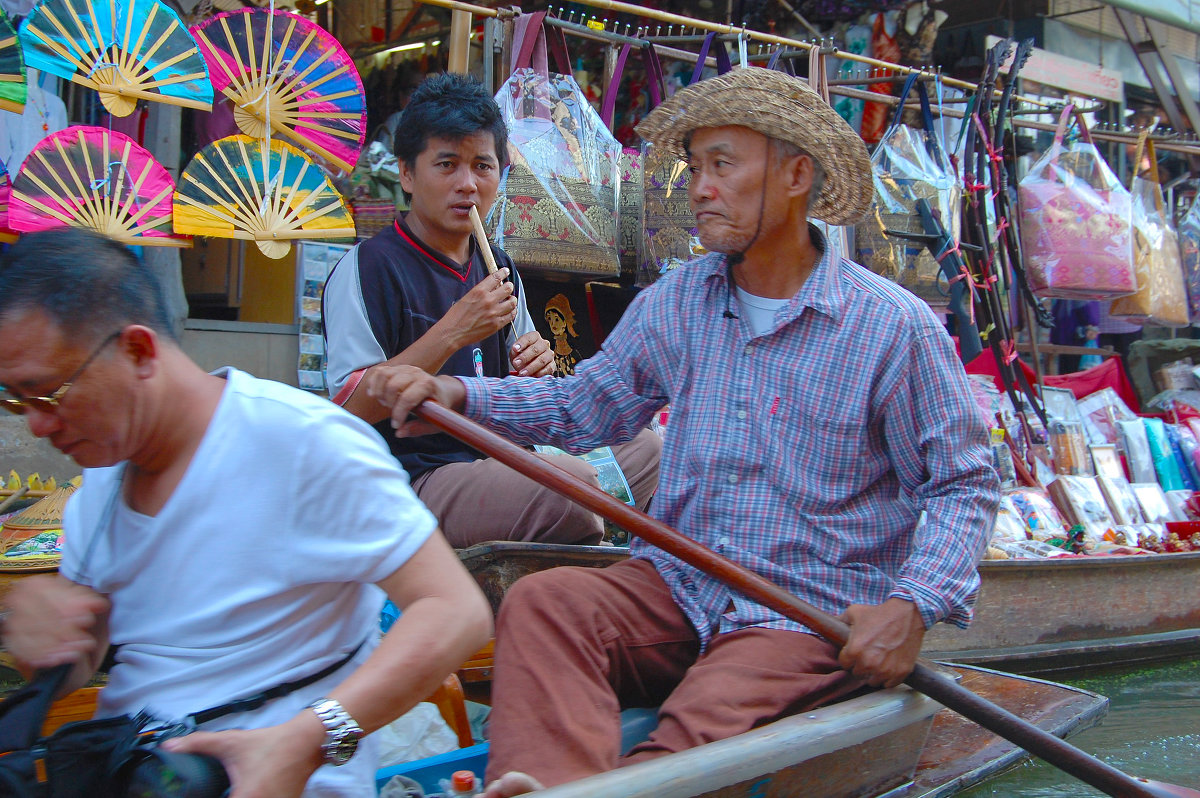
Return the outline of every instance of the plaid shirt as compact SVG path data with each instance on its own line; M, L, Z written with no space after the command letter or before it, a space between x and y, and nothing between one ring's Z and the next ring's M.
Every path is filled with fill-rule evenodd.
M598 354L580 364L572 378L466 380L468 414L521 443L550 442L573 453L634 436L664 404L671 404L652 515L827 612L838 615L851 603L877 604L895 595L914 601L927 627L942 619L965 627L980 583L976 566L988 538L1000 492L983 425L949 337L929 308L909 292L855 264L822 256L799 293L777 312L773 329L757 337L738 313L723 255L711 254L674 271L637 296ZM799 630L806 628L732 592L716 580L637 539L631 554L652 561L706 645L712 634L753 626Z

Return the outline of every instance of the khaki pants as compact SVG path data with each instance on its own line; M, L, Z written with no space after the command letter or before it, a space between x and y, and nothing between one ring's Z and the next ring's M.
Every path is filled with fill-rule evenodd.
M695 631L673 600L653 565L644 560L629 560L602 569L558 567L520 578L503 599L497 623L487 782L513 770L529 773L548 787L735 735L791 714L807 711L858 690L863 684L838 666L836 648L811 634L752 627L716 636L702 655ZM625 708L659 706L659 725L649 738L620 757L620 711Z
M477 543L498 540L591 545L598 544L603 536L603 523L597 515L492 458L484 458L473 462L448 464L421 475L412 485L418 496L435 515L447 540L454 548L464 548ZM645 509L657 485L661 438L652 430L643 430L627 443L612 446L614 455L626 478L639 509ZM539 455L597 487L599 483L595 469L588 463L569 455Z

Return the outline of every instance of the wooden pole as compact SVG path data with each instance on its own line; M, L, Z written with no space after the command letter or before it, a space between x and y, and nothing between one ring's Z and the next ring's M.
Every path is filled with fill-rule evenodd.
M471 28L472 24L472 12L455 7L452 11L451 19L450 48L448 62L448 71L452 73L467 74L469 65Z

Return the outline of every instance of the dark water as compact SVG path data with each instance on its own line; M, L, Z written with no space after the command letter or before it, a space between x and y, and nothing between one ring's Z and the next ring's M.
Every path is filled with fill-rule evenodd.
M1200 789L1200 661L1193 660L1137 670L1110 670L1061 675L1053 679L1108 696L1111 702L1109 712L1101 725L1075 735L1069 740L1077 747L1132 775ZM1042 761L1030 762L960 794L972 798L987 796L1020 796L1024 798L1089 798L1103 794Z

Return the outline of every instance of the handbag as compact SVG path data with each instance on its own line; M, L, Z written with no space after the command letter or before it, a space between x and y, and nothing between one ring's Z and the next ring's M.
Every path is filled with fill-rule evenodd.
M941 279L943 269L922 240L900 237L904 235L920 236L926 232L917 209L917 201L924 199L938 212L952 239L958 241L961 234L961 187L935 129L927 88L913 72L904 83L896 113L872 155L872 175L875 189L873 201L867 217L855 227L859 263L906 288L934 307L943 308L949 304L949 293ZM915 86L920 101L921 128L910 127L902 122L906 102Z
M1134 293L1138 287L1133 258L1130 192L1119 182L1094 145L1081 114L1070 103L1062 110L1052 145L1019 182L1020 235L1026 271L1031 290L1038 297L1096 300L1112 299ZM1080 139L1069 146L1063 143L1068 119L1073 113L1079 122Z
M1134 161L1135 167L1130 188L1132 199L1131 216L1134 240L1134 260L1139 288L1136 293L1116 299L1111 305L1110 316L1125 317L1143 324L1178 327L1189 325L1189 311L1177 234L1165 211L1154 146L1144 131L1139 137ZM1136 165L1141 163L1143 152L1148 154L1151 167L1151 179L1138 177Z
M643 185L643 149L639 147L623 147L619 163L620 185L619 193L618 252L622 282L631 283L636 280L641 251L644 190ZM600 117L610 130L614 130L614 116L619 86L631 46L625 43L619 51L601 104ZM646 75L646 86L650 111L661 101L663 81L660 62L652 44L641 49Z
M494 242L512 257L521 269L568 276L611 277L620 274L617 244L620 146L571 76L562 31L543 24L545 11L530 15L526 34L514 63L514 71L495 96L509 131L509 165L502 176L498 199L489 215ZM551 73L541 62L542 49L553 53L561 73Z
M1200 200L1193 203L1180 223L1178 231L1182 269L1187 294L1189 321L1194 324L1200 322Z
M233 713L255 710L271 700L324 679L349 663L361 648L361 644L344 657L312 674L275 686L254 695L188 715L184 722L144 732L151 722L148 717L126 715L67 723L46 737L40 733L54 697L74 667L70 664L39 671L31 681L0 702L0 794L8 798L124 798L128 796L175 796L179 798L221 798L230 784L221 762L211 756L170 752L157 747L162 740L190 733L196 726Z
M642 250L637 275L637 284L644 287L651 284L668 272L706 252L699 240L695 219L688 200L689 173L686 162L659 152L649 145L644 145L643 168L643 207L641 221ZM714 33L708 33L703 41L690 82L695 83L701 79L709 51L716 44L715 56L718 74L724 74L732 68L727 49Z

